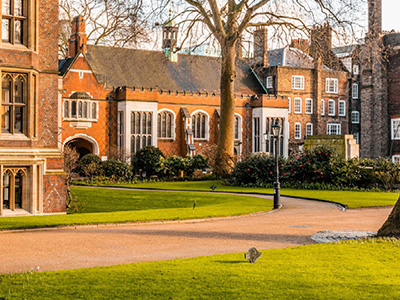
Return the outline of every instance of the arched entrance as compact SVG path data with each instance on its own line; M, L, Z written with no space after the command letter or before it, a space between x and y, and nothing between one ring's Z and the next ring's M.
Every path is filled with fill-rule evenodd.
M68 146L75 149L78 153L80 158L88 154L92 154L99 155L99 148L97 142L92 138L88 136L84 135L76 135L74 136L69 138L64 142L64 146Z

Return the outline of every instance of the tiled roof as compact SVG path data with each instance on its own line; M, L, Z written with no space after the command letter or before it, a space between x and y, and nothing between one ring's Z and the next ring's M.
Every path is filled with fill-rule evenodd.
M213 57L178 54L178 62L171 62L162 52L154 51L132 49L116 48L88 45L88 50L86 56L88 61L98 80L104 82L110 87L118 87L122 86L135 87L156 88L166 90L177 91L211 92L219 93L220 87L220 58ZM237 74L235 84L235 92L243 94L258 94L262 93L262 88L252 73L248 64L243 60L236 60L236 70Z

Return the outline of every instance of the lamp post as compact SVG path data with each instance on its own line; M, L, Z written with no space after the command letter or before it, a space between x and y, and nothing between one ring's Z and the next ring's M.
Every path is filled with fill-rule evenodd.
M279 159L278 147L278 143L281 131L281 125L280 125L278 120L277 119L274 125L272 125L272 131L273 137L275 140L275 145L274 149L275 155L275 169L276 167L275 176L276 174L274 185L274 209L278 209L279 207L280 193L279 172L279 163L278 159Z

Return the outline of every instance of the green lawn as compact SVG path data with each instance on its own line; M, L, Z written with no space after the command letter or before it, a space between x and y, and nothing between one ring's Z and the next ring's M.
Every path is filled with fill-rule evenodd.
M379 206L390 206L395 204L399 196L399 193L371 192L347 191L312 190L281 189L281 195L294 197L320 200L337 202L346 205L350 208L370 207ZM219 181L195 181L193 182L161 182L147 183L125 184L119 184L118 186L137 188L176 190L184 190L207 191L211 191L210 186L214 185L218 186L215 191L225 192L250 193L273 194L273 188L251 188L243 187L225 186Z
M0 229L36 228L43 227L52 227L66 225L111 223L137 222L156 220L167 220L190 219L246 214L254 212L271 210L273 201L249 196L216 194L171 192L145 191L119 190L84 187L73 187L73 194L78 196L80 200L86 202L85 209L78 214L19 217L0 217ZM194 200L197 206L193 209Z
M337 244L324 244L262 251L262 256L255 265L246 261L242 253L160 262L141 263L108 267L48 272L0 275L0 299L156 299L309 299L400 299L400 269L397 263L400 259L400 240L362 240L345 242Z

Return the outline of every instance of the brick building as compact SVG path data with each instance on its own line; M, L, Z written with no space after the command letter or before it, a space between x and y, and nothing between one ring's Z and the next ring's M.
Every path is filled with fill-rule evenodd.
M293 40L290 46L265 52L261 51L265 55L262 59L255 56L256 69L260 79L265 84L266 94L287 98L289 103L289 149L295 151L303 145L307 136L314 135L340 135L349 133L350 100L349 95L349 73L343 64L332 50L332 29L328 24L321 26L315 26L311 31L310 41L303 39ZM255 53L261 52L257 48L266 48L267 28L260 27L255 33Z
M216 145L218 136L219 116L219 92L220 60L216 57L198 56L179 54L174 51L178 34L178 27L172 22L167 22L163 28L163 51L153 51L86 45L85 22L80 16L73 20L68 56L59 62L59 68L63 83L62 105L63 109L62 127L63 131L62 144L75 146L81 154L94 153L105 159L118 156L123 152L128 157L144 146L151 145L157 146L167 155L177 155L184 156L202 152L209 145ZM279 150L281 154L287 155L288 151L287 137L288 131L288 100L284 97L268 96L246 59L238 58L236 62L235 105L235 153L239 155L263 151L265 142L264 134L267 130L263 124L268 120L281 122L283 129Z
M2 30L2 39L0 43L1 109L0 154L0 215L14 215L22 213L36 214L65 212L65 189L63 167L63 161L59 150L60 142L58 116L59 112L58 93L58 73L57 66L58 44L58 4L56 0L13 0L1 2Z

